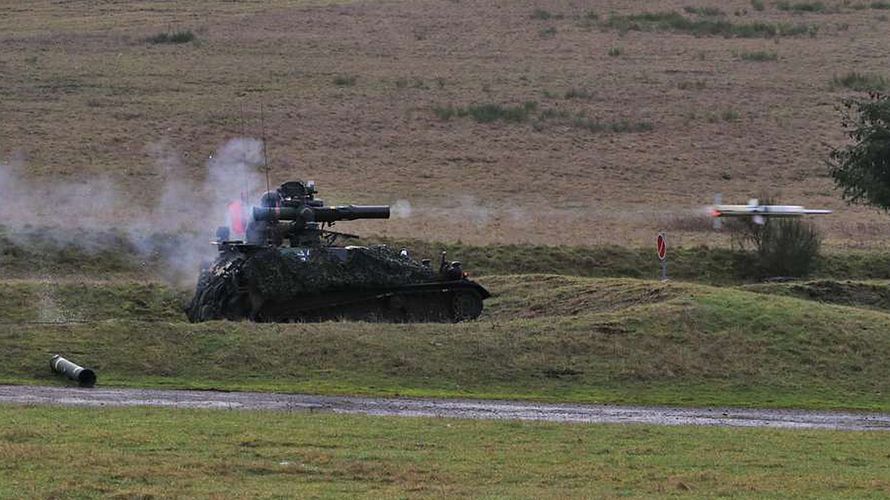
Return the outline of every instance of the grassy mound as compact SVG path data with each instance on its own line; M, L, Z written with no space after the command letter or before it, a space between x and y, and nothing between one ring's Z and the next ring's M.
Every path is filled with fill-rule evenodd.
M116 307L123 319L101 319L65 324L28 323L26 317L0 330L0 352L7 353L9 362L0 365L0 381L45 384L57 381L45 368L50 355L57 352L98 370L100 385L246 389L325 393L518 398L561 401L791 407L890 409L890 335L890 315L875 311L822 304L790 297L675 282L665 283L625 279L609 280L526 275L491 277L484 280L496 293L483 320L464 324L422 324L396 325L355 322L279 325L220 322L190 325L174 313L177 295L151 284L87 292L74 286L65 296L72 314L90 318L86 311L98 302L107 301L91 318L108 318ZM157 296L139 305L135 297L154 292Z
M488 288L495 291L493 299L487 303L484 319L499 320L522 318L536 318L548 316L576 316L585 314L617 311L634 306L664 302L689 290L689 286L682 284L673 284L627 279L594 279L555 275L510 275L486 277L480 280Z
M743 289L761 293L776 294L817 301L825 303L868 308L890 312L890 286L885 282L868 282L821 280L814 281L783 283L774 283L746 285Z
M187 293L156 283L130 282L90 282L6 281L0 289L0 323L20 322L57 323L89 322L114 319L130 319L142 321L181 321L185 319L183 308Z

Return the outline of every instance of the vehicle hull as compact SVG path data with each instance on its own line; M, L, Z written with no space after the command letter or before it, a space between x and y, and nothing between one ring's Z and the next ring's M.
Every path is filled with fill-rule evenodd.
M246 320L260 322L308 322L344 319L389 322L455 322L476 319L483 311L483 301L491 295L484 287L465 277L450 279L411 260L380 249L332 247L308 253L233 246L220 254L216 262L201 273L194 297L185 310L191 322L226 319L235 321Z

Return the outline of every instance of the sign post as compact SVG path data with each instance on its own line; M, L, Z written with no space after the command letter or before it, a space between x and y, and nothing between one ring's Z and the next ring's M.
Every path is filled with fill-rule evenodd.
M661 264L661 281L668 281L667 272L667 261L666 259L667 255L666 238L664 232L660 232L657 236L657 255L659 260Z

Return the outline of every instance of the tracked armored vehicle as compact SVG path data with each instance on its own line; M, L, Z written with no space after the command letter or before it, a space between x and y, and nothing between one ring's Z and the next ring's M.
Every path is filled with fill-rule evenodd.
M435 269L429 259L415 262L404 248L398 251L386 246L342 246L338 241L358 238L354 235L330 230L335 221L390 218L390 206L324 206L312 182L293 181L283 184L276 190L265 193L257 206L248 211L236 204L229 206L230 219L236 222L218 230L216 243L219 253L214 263L202 269L193 298L185 310L191 322L222 319L267 322L294 322L349 319L394 322L453 322L475 319L482 313L484 299L491 295L484 287L468 279L459 262L446 260L444 252ZM243 232L243 239L233 239L231 234Z

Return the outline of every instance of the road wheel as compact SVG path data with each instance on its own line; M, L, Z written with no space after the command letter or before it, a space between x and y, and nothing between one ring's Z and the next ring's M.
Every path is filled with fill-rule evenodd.
M452 308L453 318L456 322L475 319L480 315L483 309L483 302L479 293L474 290L459 290L454 293L452 301Z
M408 318L408 305L404 297L397 295L392 295L387 300L388 311L382 312L381 316L389 316L392 320L400 322L406 321Z

